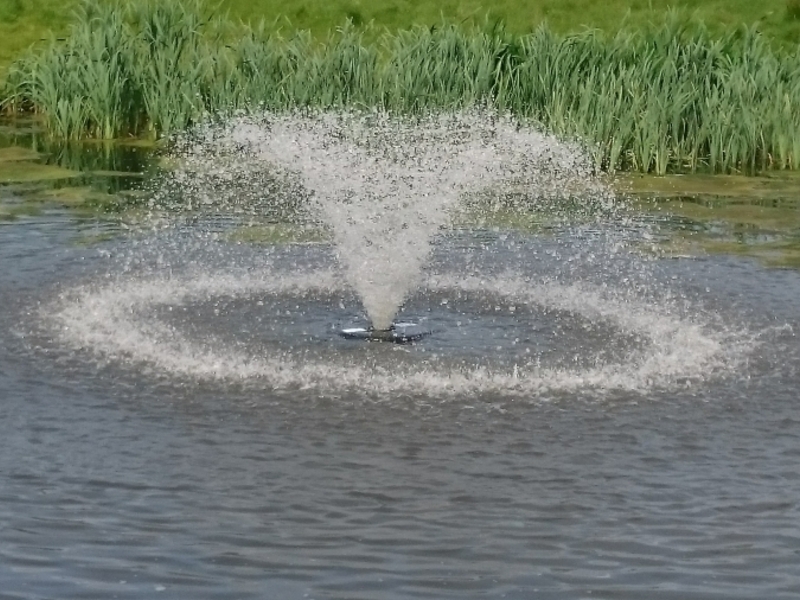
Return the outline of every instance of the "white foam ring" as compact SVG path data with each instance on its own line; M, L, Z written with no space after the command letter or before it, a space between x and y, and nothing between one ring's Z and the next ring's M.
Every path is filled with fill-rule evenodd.
M227 344L201 340L195 341L155 318L153 309L161 305L175 306L198 300L260 296L274 294L305 296L317 293L336 293L340 279L334 271L318 271L295 274L266 270L255 276L213 272L194 277L122 277L113 282L81 286L62 295L57 305L46 310L62 341L73 348L88 350L105 359L150 366L169 375L200 380L249 381L273 390L312 389L319 392L361 392L374 398L386 394L423 394L436 397L484 394L536 397L547 392L601 390L643 391L657 387L669 387L731 372L742 359L747 346L742 337L701 322L696 315L690 318L667 314L663 307L634 297L608 295L609 291L583 284L533 283L513 274L490 278L445 276L431 277L424 286L436 292L460 294L490 293L516 303L568 311L594 321L602 320L625 332L634 333L647 341L644 348L620 363L573 369L538 368L529 364L511 365L503 372L477 367L456 370L426 366L415 369L408 367L346 364L336 359L308 360L302 352L255 356Z

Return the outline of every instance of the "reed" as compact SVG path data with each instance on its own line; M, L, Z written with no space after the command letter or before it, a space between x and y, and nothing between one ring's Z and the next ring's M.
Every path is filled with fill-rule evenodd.
M800 168L800 47L787 51L774 49L752 28L714 37L702 24L671 17L663 24L607 37L593 31L560 36L543 25L528 35L512 35L499 25L466 28L445 24L369 35L372 43L364 42L364 28L347 23L321 41L301 30L283 38L264 26L252 27L206 16L198 0L141 1L125 0L114 7L98 0L84 0L67 41L51 41L42 51L22 57L10 67L0 98L4 111L30 110L43 115L54 138L167 136L207 117L243 110L285 110L301 107L377 107L396 112L418 112L486 105L517 115L563 137L581 140L592 154L598 169L662 173L692 171L726 172Z

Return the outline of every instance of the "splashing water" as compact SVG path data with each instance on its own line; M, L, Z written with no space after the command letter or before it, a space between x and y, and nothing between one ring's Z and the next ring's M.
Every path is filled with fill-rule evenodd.
M525 129L510 118L479 112L407 118L380 112L362 113L342 112L245 117L195 133L185 154L192 177L219 176L219 154L230 150L238 157L235 176L245 181L252 180L253 174L276 168L293 176L312 195L310 205L332 232L336 252L350 285L357 291L375 329L387 329L408 293L413 288L429 255L433 236L448 224L466 194L495 193L503 183L514 182L536 190L539 196L563 197L593 188L595 199L605 193L591 176L591 166L576 149L531 129ZM284 182L285 189L298 190Z
M655 387L670 387L683 380L699 380L737 368L750 343L733 331L715 330L708 321L678 316L625 293L615 293L589 284L564 285L552 282L536 284L512 273L486 278L446 275L429 278L421 283L426 293L463 294L488 294L497 301L513 302L521 310L564 311L587 320L592 328L607 325L612 337L629 335L640 338L640 343L621 353L617 360L582 366L547 365L540 355L514 359L507 354L507 365L490 369L478 362L456 364L435 356L405 361L381 353L370 358L332 351L309 356L310 345L295 327L280 344L275 331L269 332L274 339L251 346L241 342L207 335L197 341L156 316L159 308L196 310L202 304L241 298L255 305L255 298L288 296L293 297L344 294L333 270L312 270L294 274L266 268L257 274L211 271L183 276L129 277L75 289L66 293L55 310L48 308L64 342L111 357L152 365L173 375L205 381L258 382L275 390L362 391L382 399L395 394L424 394L435 397L461 397L474 394L535 398L554 392L642 391Z
M68 289L45 313L65 345L197 380L255 382L277 390L347 391L387 397L400 393L444 397L476 394L539 397L544 393L609 390L634 391L679 385L735 371L753 344L750 333L721 324L715 315L641 292L651 281L637 258L628 259L615 232L627 231L614 217L613 195L593 174L592 165L580 150L505 118L478 112L405 118L379 113L341 113L245 116L199 128L177 143L178 162L152 200L193 216L187 228L177 224L171 235L147 237L133 252L136 258L106 279ZM545 236L520 235L520 240L494 246L482 240L496 221L470 226L461 253L457 234L442 235L453 220L466 217L473 206L530 211L555 206L568 219L579 220L598 209L602 217L583 229L571 223L545 243ZM326 229L333 245L247 248L243 267L231 244L211 245L203 234L197 247L173 240L208 227L226 227L265 215ZM346 306L353 291L376 329L388 329L399 310L409 310L444 327L416 347L396 353L385 347L341 341L331 320L350 323L359 317ZM138 256L150 245L155 257ZM432 253L437 264L424 272Z

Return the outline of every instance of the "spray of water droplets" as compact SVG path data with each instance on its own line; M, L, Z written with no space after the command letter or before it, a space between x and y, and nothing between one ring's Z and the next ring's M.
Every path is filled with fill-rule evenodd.
M618 288L602 279L601 254L591 244L566 259L571 281L548 276L538 279L513 267L482 275L460 267L457 259L437 275L424 271L437 235L470 204L530 207L530 203L610 209L612 194L593 173L592 165L580 150L505 117L479 112L401 118L381 112L253 114L197 128L177 142L172 171L153 196L153 204L176 209L178 214L213 214L238 217L245 215L308 223L328 231L335 263L322 268L297 260L292 268L274 266L266 255L257 266L238 271L203 264L199 254L191 272L183 272L165 253L152 271L137 269L68 290L46 312L64 344L112 359L147 365L169 375L195 379L245 382L273 389L364 392L379 397L403 393L445 397L478 394L536 397L544 393L613 390L637 391L673 386L735 371L749 348L748 336L716 323L714 315L678 311L636 292L632 286ZM359 353L357 344L344 353L328 340L290 333L271 340L268 326L257 346L249 345L196 319L188 329L157 316L165 308L184 307L190 316L211 303L233 299L250 305L271 297L274 318L295 311L299 319L320 318L320 297L344 297L353 290L376 328L386 329L410 294L457 298L490 297L530 312L545 311L558 330L571 315L606 328L594 346L584 345L580 329L570 333L578 348L598 355L569 365L550 363L541 356L513 357L494 363L445 355ZM548 262L558 264L562 249L584 243L568 232L560 251L547 252ZM622 350L609 359L601 359L604 334ZM484 312L464 315L466 321L491 320ZM530 263L530 243L517 264ZM247 316L241 316L236 326L247 326ZM590 226L587 239L599 236Z
M349 282L359 295L375 328L387 329L404 299L415 284L430 252L432 237L449 223L467 194L495 193L509 184L535 191L538 197L565 198L577 195L607 200L609 194L591 174L592 165L573 147L520 124L510 118L478 111L411 118L394 116L381 112L357 113L350 112L247 116L195 130L182 144L182 167L174 174L177 187L192 190L193 201L209 204L219 203L221 194L231 196L234 203L252 195L253 191L268 187L274 205L295 207L297 197L306 195L305 210L319 217L332 233L338 258ZM270 184L263 178L271 172Z
M190 276L126 277L96 285L87 285L66 293L49 313L65 344L107 357L150 366L170 375L202 380L253 383L276 390L315 390L323 392L363 392L379 397L396 394L424 394L441 397L486 394L535 398L547 393L615 390L644 391L657 387L670 387L687 380L697 381L733 370L745 354L747 344L729 331L716 329L702 319L681 317L627 295L616 295L592 285L533 284L527 279L510 274L487 278L440 275L423 281L424 292L456 295L488 293L524 307L564 311L610 325L621 334L633 333L645 340L641 349L616 362L576 368L544 367L534 360L517 362L496 370L476 364L454 369L436 361L368 363L333 354L309 361L307 344L298 338L290 350L266 340L259 355L230 342L178 331L153 316L159 307L175 307L222 298L258 299L268 295L294 297L344 293L336 271L321 270L295 274L264 269L258 274L211 272Z

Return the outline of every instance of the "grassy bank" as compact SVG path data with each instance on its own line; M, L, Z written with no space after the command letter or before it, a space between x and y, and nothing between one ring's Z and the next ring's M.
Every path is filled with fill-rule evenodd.
M662 173L681 171L742 172L800 167L800 46L779 50L753 28L737 29L717 36L698 22L688 22L674 15L662 24L605 35L595 31L563 35L543 26L523 36L490 22L478 26L446 25L380 32L350 23L321 39L304 30L276 36L270 27L249 27L219 15L210 17L195 2L168 2L85 3L66 40L53 41L15 63L9 70L1 101L6 111L31 110L42 113L53 136L67 138L142 135L157 137L179 130L208 115L243 109L362 106L405 112L459 108L482 102L540 124L559 135L586 140L599 169Z
M357 24L374 24L377 29L399 30L418 25L434 25L444 21L472 25L480 24L486 19L504 22L512 33L528 34L544 22L555 32L566 33L592 28L613 34L621 28L637 28L662 21L668 12L677 10L685 17L692 17L708 24L713 34L721 34L741 26L754 26L776 47L790 47L800 41L800 0L674 0L665 3L648 0L506 0L442 0L438 2L427 0L274 0L214 0L218 13L253 24L263 20L271 31L310 30L316 37L322 37L349 18ZM13 60L32 45L40 45L51 35L64 36L68 31L74 10L79 7L81 0L0 0L0 81ZM119 0L101 0L110 4Z
M269 0L218 0L213 4L233 19L255 22L264 19L273 29L307 29L322 36L349 17L358 23L374 22L379 28L406 29L414 25L433 25L443 20L468 24L480 24L485 16L505 22L513 33L528 33L546 21L553 30L562 33L578 31L585 27L596 28L614 34L622 25L637 28L652 22L660 22L669 10L677 9L709 24L715 34L743 25L756 25L767 38L777 45L796 43L800 37L800 2L796 0L675 0L665 3L646 0L519 0L444 0L437 2L417 0ZM63 35L67 30L73 10L79 6L79 0L1 0L0 5L0 74L21 51L51 34Z

